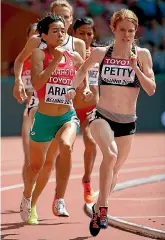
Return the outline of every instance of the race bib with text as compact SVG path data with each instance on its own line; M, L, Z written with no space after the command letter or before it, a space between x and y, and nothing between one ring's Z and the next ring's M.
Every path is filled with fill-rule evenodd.
M54 84L48 83L46 84L45 101L47 103L61 104L66 105L73 105L72 100L67 100L66 101L65 96L67 92L67 88L70 87L66 85Z
M88 79L89 85L98 85L99 70L100 69L96 66L92 67L92 68L88 70Z
M29 75L26 75L22 76L22 79L24 86L25 89L32 89L33 88L31 82L31 76Z
M39 100L37 96L36 92L33 92L33 94L30 99L28 106L28 108L38 107L39 101Z
M110 58L112 59L106 58L105 57L104 62L102 69L101 76L103 80L104 81L111 84L126 85L130 84L128 83L133 83L135 78L135 72L129 64L129 60L120 59L116 59Z

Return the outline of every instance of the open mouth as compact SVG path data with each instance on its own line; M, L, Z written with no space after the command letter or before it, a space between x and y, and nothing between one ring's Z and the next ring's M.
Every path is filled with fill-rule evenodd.
M130 40L128 39L124 39L123 37L122 41L125 42L130 42Z

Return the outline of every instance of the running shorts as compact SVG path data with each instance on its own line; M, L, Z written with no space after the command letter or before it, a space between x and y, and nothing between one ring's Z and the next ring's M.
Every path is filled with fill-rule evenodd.
M78 129L79 125L79 121L76 114L74 110L72 110L60 116L50 116L42 114L37 111L34 116L34 119L33 124L30 131L30 137L33 141L38 142L47 142L52 140L56 135L58 131L65 123L70 122L74 122L77 126Z
M88 115L96 106L92 106L85 108L75 109L76 111L76 113L80 121L80 125L83 121L85 121Z
M93 121L97 119L104 119L107 123L108 121L108 123L110 127L113 131L114 133L114 137L118 137L130 135L135 134L136 130L136 120L135 122L125 123L121 123L115 122L105 117L101 114L95 109L91 112L89 120L89 124Z

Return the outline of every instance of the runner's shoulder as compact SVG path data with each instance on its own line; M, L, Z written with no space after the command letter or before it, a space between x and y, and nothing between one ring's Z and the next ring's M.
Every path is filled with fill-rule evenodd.
M100 56L101 57L105 56L106 53L108 49L106 48L108 47L94 47L96 48L92 51L91 55L94 57Z
M76 45L81 47L81 46L85 47L85 42L82 40L78 38L74 37L73 38L75 47Z
M73 36L74 43L85 44L85 42L81 39L74 37Z
M150 59L151 58L151 54L149 50L146 48L144 48L137 46L136 49L138 57L142 62L149 58Z
M32 56L34 56L38 58L44 59L45 57L45 53L42 49L38 48L35 48L33 51Z
M34 47L32 48L36 48L40 45L41 41L41 37L38 35L34 35L30 37L27 43L29 45Z

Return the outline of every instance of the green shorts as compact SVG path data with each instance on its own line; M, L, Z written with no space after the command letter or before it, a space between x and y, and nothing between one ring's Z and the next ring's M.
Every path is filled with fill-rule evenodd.
M76 114L74 110L72 110L60 116L50 116L42 114L43 113L36 112L34 117L34 121L30 131L30 137L33 141L38 142L47 142L52 140L55 136L59 129L66 123L71 121L77 124L77 127L79 127L79 121Z

